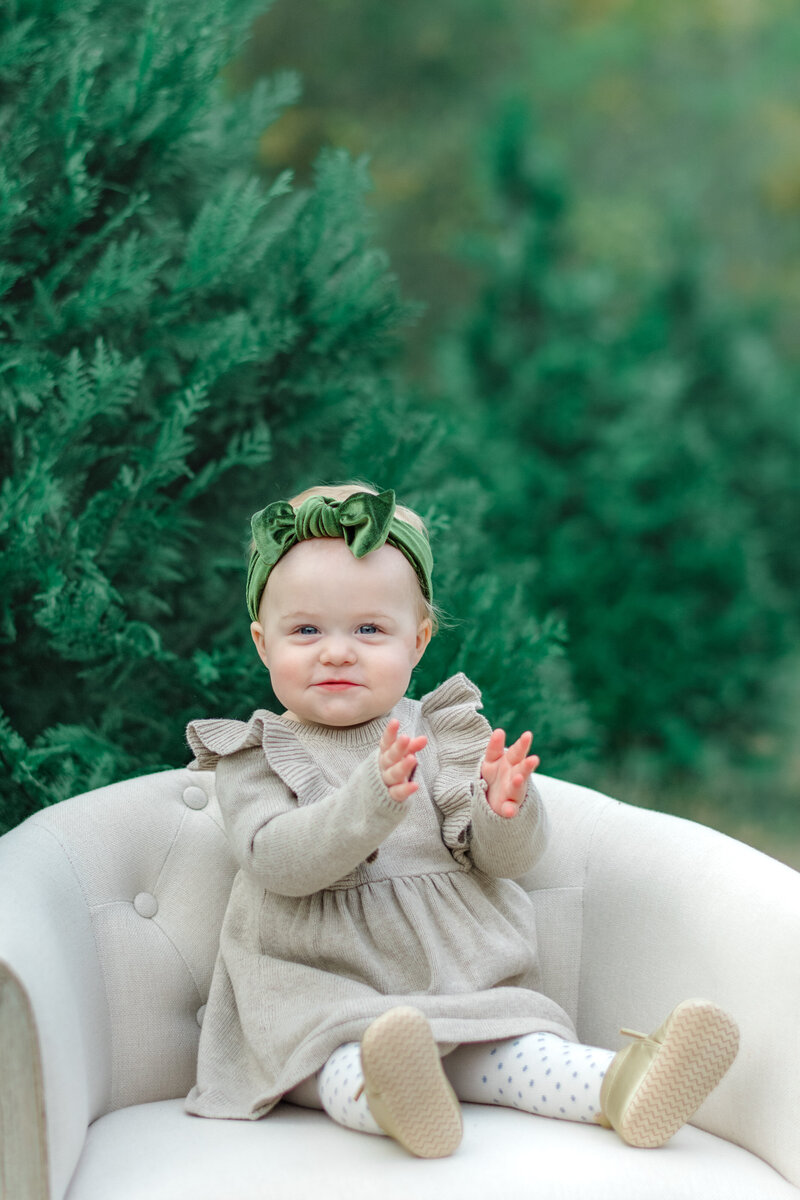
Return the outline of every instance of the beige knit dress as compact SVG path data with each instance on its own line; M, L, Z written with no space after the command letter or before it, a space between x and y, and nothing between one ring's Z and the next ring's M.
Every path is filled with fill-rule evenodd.
M370 1021L397 1004L414 1004L428 1016L436 1040L445 1047L544 1030L576 1038L568 1015L539 991L533 908L524 890L510 880L532 867L545 844L545 815L533 783L515 819L497 817L488 805L478 769L491 731L480 712L480 691L460 673L418 702L404 699L388 715L349 729L307 725L260 709L249 721L207 720L191 723L187 734L199 769L214 769L226 830L240 867L232 888L200 1040L197 1082L185 1102L188 1112L202 1116L253 1119L265 1115L285 1093L320 1068L338 1045L359 1040ZM418 790L403 804L392 800L377 767L377 744L391 715L400 719L402 733L428 736L428 745L419 753Z

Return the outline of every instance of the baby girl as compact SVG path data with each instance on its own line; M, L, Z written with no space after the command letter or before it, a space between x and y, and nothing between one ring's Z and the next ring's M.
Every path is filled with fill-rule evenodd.
M412 510L396 506L394 493L349 485L312 488L289 501L272 503L252 518L253 543L247 585L252 637L284 712L256 711L249 721L204 720L191 723L187 735L200 769L215 769L224 826L239 867L229 901L200 1042L197 1081L187 1100L188 1111L201 1116L256 1119L282 1100L322 1108L340 1125L374 1134L387 1134L419 1157L452 1154L463 1135L459 1100L504 1105L540 1115L606 1126L634 1146L659 1146L688 1120L734 1060L739 1037L733 1020L709 1000L686 1000L648 1037L639 1034L619 1053L579 1044L570 1016L541 992L531 900L514 880L534 866L546 843L547 819L533 779L538 762L527 731L511 744L481 716L480 691L460 673L417 702L405 698L411 675L435 631L431 552L424 524Z

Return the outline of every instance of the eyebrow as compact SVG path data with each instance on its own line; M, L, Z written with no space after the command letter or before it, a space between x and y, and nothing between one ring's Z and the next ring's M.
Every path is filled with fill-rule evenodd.
M308 620L318 620L321 614L308 611L298 611L281 614L281 620L291 621ZM357 615L353 620L360 621L372 620L391 621L395 620L394 616L378 611L367 610L363 613Z

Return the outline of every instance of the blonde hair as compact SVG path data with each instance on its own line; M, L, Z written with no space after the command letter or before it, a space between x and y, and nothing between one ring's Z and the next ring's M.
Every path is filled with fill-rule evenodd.
M289 499L291 506L296 509L310 496L325 496L342 502L355 492L367 492L374 495L379 495L378 489L370 484L355 481L342 484L326 485L316 485L306 489ZM419 594L418 608L420 621L427 619L431 622L432 634L436 633L440 625L439 609L423 595L422 590L418 588ZM415 511L406 506L398 504L395 509L395 515L399 518L427 535L427 529L423 520ZM251 541L250 554L254 550L255 543Z

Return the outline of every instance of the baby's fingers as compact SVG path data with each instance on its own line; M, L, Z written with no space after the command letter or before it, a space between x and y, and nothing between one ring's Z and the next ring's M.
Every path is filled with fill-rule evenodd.
M409 754L393 765L382 770L382 779L391 797L396 801L402 801L418 789L418 784L412 781L418 764L415 755Z
M507 758L509 763L513 766L520 764L525 758L528 753L532 740L532 732L526 731L507 750Z
M416 754L427 745L427 736L421 735L413 738L399 733L399 721L393 719L388 724L380 743L378 758L378 764L384 784L394 801L402 801L418 789L419 784L412 782L417 766Z
M398 719L392 718L388 723L381 737L379 745L380 750L385 753L394 745L399 731L400 723Z
M512 818L516 816L519 808L519 804L509 799L502 801L497 811L499 815L507 819Z
M379 748L386 761L394 761L408 753L415 753L427 744L427 737L423 736L413 738L399 732L400 722L395 717L388 724L381 738Z
M538 756L531 756L523 761L512 773L508 798L519 804L524 799L528 779L540 762Z
M417 765L417 761L415 755L407 755L398 761L382 770L382 774L384 782L387 787L409 780L413 774Z
M409 780L386 788L394 801L401 802L405 800L418 789L419 785L415 782Z
M501 729L495 729L491 735L484 756L484 761L490 764L499 761L504 756L505 738L505 732Z

